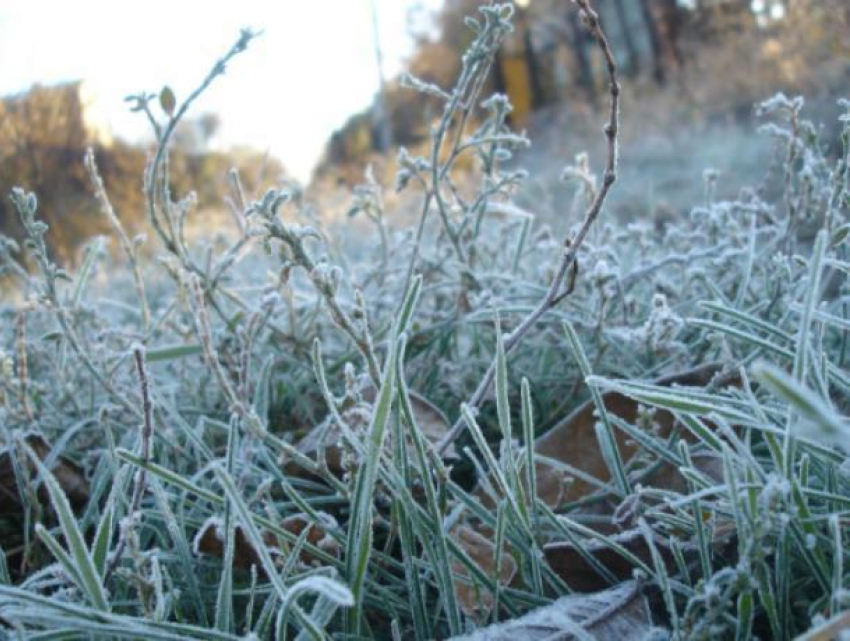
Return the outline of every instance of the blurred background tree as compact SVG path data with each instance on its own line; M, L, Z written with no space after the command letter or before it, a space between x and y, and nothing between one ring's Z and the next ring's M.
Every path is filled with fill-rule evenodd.
M780 90L829 101L845 92L850 73L850 3L845 0L597 0L595 4L628 83L628 92L647 108L639 110L641 119L654 118L660 126L687 119L712 119L730 113L740 120L749 120L755 103ZM537 113L551 116L552 110L595 108L605 90L605 77L598 51L589 38L572 3L561 0L521 0L517 2L516 32L504 40L489 90L506 93L514 106L513 124L520 128L533 125ZM447 89L458 72L460 55L472 37L463 23L462 16L472 15L483 0L448 0L429 23L418 20L417 44L407 66L411 74ZM358 180L361 172L345 169L348 164L360 165L377 147L374 119L355 115L332 136L317 175L335 172L349 182ZM428 125L441 109L438 101L402 88L397 80L388 84L386 97L393 139L397 145L413 146L424 140Z
M20 225L8 196L13 186L19 185L38 194L40 215L50 226L49 241L52 249L65 261L74 261L81 244L96 234L107 233L109 228L94 199L82 160L87 147L93 146L101 173L116 212L130 231L136 233L146 231L142 183L147 153L145 148L114 139L90 113L85 84L80 81L54 86L35 86L26 93L0 100L0 222L0 232L15 239L21 238ZM212 151L209 146L221 123L216 114L202 114L196 118L183 121L175 133L171 158L173 191L179 198L194 189L198 197L198 207L203 217L224 209L222 195L227 193L227 174L231 167L237 167L247 193L254 193L261 183L280 179L285 171L278 161L254 150L236 149L226 154Z
M624 126L625 141L630 133L669 132L731 117L745 125L752 116L753 104L778 91L805 94L818 121L835 122L833 107L850 82L850 3L846 0L595 0L623 73L630 108L623 113L639 126ZM73 259L85 238L106 231L81 163L85 147L93 146L111 198L122 220L135 232L146 230L141 182L148 149L113 139L90 114L84 82L50 87L35 86L28 92L0 100L0 225L0 232L19 239L20 231L6 195L14 184L39 193L43 218L51 225L50 243L66 259ZM499 91L508 95L513 105L512 124L540 142L534 148L557 164L555 152L585 144L566 138L582 134L582 115L595 122L594 111L603 107L605 75L597 48L588 38L572 3L561 0L517 0L516 31L504 40L487 92ZM386 142L415 149L426 142L429 127L442 110L440 100L403 88L399 78L387 78L372 108L354 115L330 137L314 177L314 193L326 192L328 184L350 187L362 181L364 164L376 163L380 180L391 181L393 150L385 150ZM244 149L225 154L212 150L221 122L215 113L182 122L173 140L172 167L174 194L181 196L195 189L203 220L222 210L228 169L235 164L249 193L256 191L262 183L280 179L285 172L279 162L260 151ZM448 0L435 14L422 8L411 12L411 33L416 44L406 66L410 74L448 90L460 67L460 55L473 36L462 20L487 0Z

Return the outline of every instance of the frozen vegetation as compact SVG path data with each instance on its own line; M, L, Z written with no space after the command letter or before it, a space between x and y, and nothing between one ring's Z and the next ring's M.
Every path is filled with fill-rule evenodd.
M10 195L28 236L22 247L2 238L0 260L11 302L0 308L0 414L3 491L0 621L4 638L305 639L555 638L825 638L850 622L846 539L850 533L850 375L848 371L850 236L850 104L844 103L842 147L820 139L801 99L777 95L759 106L764 136L775 138L782 194L768 203L755 188L730 201L716 198L716 173L704 173L704 201L660 226L645 218L624 224L606 217L606 197L616 188L620 85L606 39L587 0L575 2L608 65L610 88L603 124L606 155L597 169L583 155L565 171L560 219L551 222L513 200L526 175L510 159L532 142L507 127L508 99L479 95L499 41L511 27L512 6L492 4L466 22L474 35L453 91L409 79L411 90L439 96L445 108L433 127L429 154L400 151L396 188L417 199L421 214L409 230L391 227L381 188L373 182L356 191L353 212L364 218L368 251L346 256L293 191L277 186L248 195L233 172L230 197L240 215L241 235L226 249L185 240L193 196L170 191L168 165L170 136L193 102L250 44L255 34L245 31L192 95L178 104L171 93L136 96L134 107L155 126L158 143L143 179L151 237L130 238L111 206L92 154L85 159L95 194L114 231L112 256L103 239L92 242L80 267L69 273L50 256L36 195L19 188ZM475 170L454 172L461 161Z

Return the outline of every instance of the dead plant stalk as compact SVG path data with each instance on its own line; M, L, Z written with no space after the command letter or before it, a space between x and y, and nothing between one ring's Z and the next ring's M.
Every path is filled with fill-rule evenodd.
M554 276L543 299L536 306L504 340L505 353L510 353L522 340L545 313L554 307L569 293L569 289L562 292L566 277L577 258L578 252L592 226L600 214L611 188L616 180L616 173L618 154L619 105L620 91L617 65L607 38L601 27L599 17L588 0L574 0L590 32L603 54L608 72L610 98L609 117L603 131L607 141L607 159L601 187L586 211L576 236L565 240L565 248ZM490 391L496 373L496 361L495 356L478 386L466 404L471 408L478 408ZM463 431L465 423L460 417L437 446L438 453L443 454Z

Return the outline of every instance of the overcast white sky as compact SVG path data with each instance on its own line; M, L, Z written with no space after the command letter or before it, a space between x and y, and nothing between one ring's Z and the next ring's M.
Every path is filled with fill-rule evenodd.
M196 86L217 58L236 40L241 26L264 30L264 35L230 65L227 72L196 105L194 116L206 111L218 112L223 124L215 143L222 149L234 144L247 144L277 156L295 176L305 181L329 134L351 114L370 104L378 83L369 0L0 0L0 94L18 93L36 82L46 84L84 78L95 92L115 134L130 140L140 140L147 132L139 114L130 114L122 98L131 93L156 90L168 83L180 99ZM415 5L436 8L442 0L376 0L387 76L397 73L411 46L406 27L408 10Z

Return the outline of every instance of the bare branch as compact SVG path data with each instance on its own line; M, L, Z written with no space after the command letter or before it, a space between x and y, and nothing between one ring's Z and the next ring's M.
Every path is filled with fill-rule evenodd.
M566 296L561 293L566 278L576 260L578 253L590 229L600 214L611 188L616 180L618 147L620 92L617 65L606 36L601 27L598 15L593 9L589 0L574 0L583 16L586 25L602 52L608 69L610 100L609 117L603 131L607 140L607 160L600 189L586 211L578 232L573 239L565 241L565 247L554 276L544 297L537 305L504 340L505 353L510 353L521 341L542 316ZM488 395L495 375L496 363L495 358L467 403L470 408L477 408ZM438 453L443 453L458 437L467 423L459 418L437 447Z

